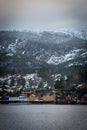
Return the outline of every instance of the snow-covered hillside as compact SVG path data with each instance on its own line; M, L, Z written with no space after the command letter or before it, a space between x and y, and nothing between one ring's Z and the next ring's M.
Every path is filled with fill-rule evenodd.
M24 32L12 31L14 32L8 31L3 31L1 32L0 33L0 67L4 69L5 68L13 70L16 69L37 69L42 67L43 66L55 65L56 66L63 64L64 64L64 67L68 66L67 67L75 65L82 65L87 64L87 48L86 31L84 31L84 36L82 31L81 31L77 33L73 32L45 32L47 31L37 33L29 32Z

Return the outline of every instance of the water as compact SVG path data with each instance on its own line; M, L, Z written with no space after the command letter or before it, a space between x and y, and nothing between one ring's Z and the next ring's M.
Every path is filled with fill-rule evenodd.
M86 130L87 128L87 106L85 105L17 105L13 104L15 105L0 105L0 130Z

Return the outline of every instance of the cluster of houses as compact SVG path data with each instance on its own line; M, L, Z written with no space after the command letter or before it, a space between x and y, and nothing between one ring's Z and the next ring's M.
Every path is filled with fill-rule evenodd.
M28 74L24 76L18 75L7 76L6 78L0 78L0 97L2 98L3 93L5 98L7 95L7 100L9 95L9 99L20 99L21 97L25 97L27 98L29 102L37 102L44 103L42 102L48 103L52 102L53 103L69 103L87 103L87 93L83 93L79 99L79 94L74 91L74 92L70 90L69 91L66 89L62 90L64 89L55 88L55 83L58 79L59 82L61 79L61 74L59 74L51 75L48 81L46 81L41 77L39 77L37 73L33 73L35 74ZM84 88L84 85L86 89L87 87L87 85L79 84L76 86L77 85L72 85L77 88L75 89L80 89L80 90ZM69 78L65 75L64 74L63 80L64 78L64 82ZM18 98L15 98L16 97Z

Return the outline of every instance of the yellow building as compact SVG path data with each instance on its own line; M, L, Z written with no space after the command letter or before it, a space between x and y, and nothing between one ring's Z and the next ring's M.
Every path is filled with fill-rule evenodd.
M56 101L56 93L52 90L42 90L44 91L39 91L35 93L32 92L29 97L29 100L32 101L36 101L37 99L37 101L41 100L45 102L46 101Z

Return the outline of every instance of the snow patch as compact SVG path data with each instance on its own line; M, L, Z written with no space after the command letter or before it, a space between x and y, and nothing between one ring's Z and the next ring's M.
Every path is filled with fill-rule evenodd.
M78 66L78 65L81 66L84 64L77 62L73 62L75 63L71 63L66 66L67 69L67 67Z
M8 50L9 52L9 50L14 53L16 53L16 44L13 43L9 44L7 51Z
M12 53L8 53L7 56L13 56L13 54Z
M87 56L87 52L85 52L80 55L80 56L84 58L85 56L86 54Z
M53 64L58 65L58 64L66 62L74 59L77 58L78 55L77 54L81 51L83 50L81 49L76 49L78 50L73 50L71 51L67 54L66 54L63 56L58 57L54 55L53 54L47 62L49 64Z
M25 51L23 51L22 54L23 56L25 53Z

